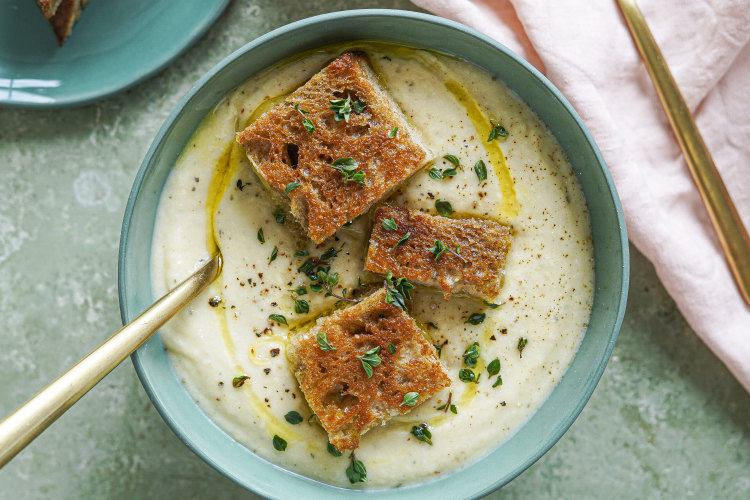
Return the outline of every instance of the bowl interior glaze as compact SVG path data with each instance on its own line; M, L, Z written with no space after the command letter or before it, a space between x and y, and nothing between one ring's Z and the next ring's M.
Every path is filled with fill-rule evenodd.
M171 428L198 455L229 478L266 497L335 498L357 495L404 499L480 497L508 482L541 457L567 430L587 402L610 357L625 309L629 270L627 238L621 206L611 178L598 149L582 121L560 92L529 64L497 42L465 26L433 16L402 11L362 10L332 13L299 21L263 35L220 62L188 92L162 126L145 158L133 186L124 217L119 258L119 296L123 322L129 321L152 303L150 260L153 229L159 198L173 164L199 123L224 94L262 69L306 49L346 40L365 39L403 43L459 56L496 75L530 105L552 131L567 154L584 191L590 212L596 272L593 311L582 345L558 386L531 419L515 434L485 458L435 481L396 489L357 491L327 485L285 470L258 457L220 430L192 400L170 367L158 333L132 356L135 368L154 405Z

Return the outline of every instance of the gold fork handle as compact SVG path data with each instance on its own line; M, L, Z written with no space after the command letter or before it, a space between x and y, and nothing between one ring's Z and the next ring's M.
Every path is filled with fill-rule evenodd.
M725 253L727 260L740 292L746 303L750 306L750 238L718 172L666 63L646 23L640 10L634 0L617 0L636 44L645 62L661 102L667 114L672 128L685 157L689 170L702 198Z
M0 469L121 362L139 347L155 332L217 277L221 270L221 257L217 255L174 289L155 303L28 401L0 423Z

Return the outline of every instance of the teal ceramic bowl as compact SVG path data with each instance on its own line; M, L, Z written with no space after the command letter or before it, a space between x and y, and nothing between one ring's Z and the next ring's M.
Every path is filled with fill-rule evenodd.
M599 380L612 351L625 309L629 270L627 238L621 206L606 165L581 119L557 89L529 64L497 42L465 26L433 16L400 11L366 10L334 13L299 21L264 35L229 56L202 78L177 105L156 137L135 180L124 217L119 258L119 295L123 322L129 321L153 302L149 265L155 216L160 194L177 157L201 120L225 93L265 67L304 50L343 40L372 39L419 46L461 57L496 75L530 105L553 132L568 155L583 188L590 211L596 271L594 304L589 326L576 357L554 391L529 422L485 458L436 481L394 489L363 491L333 487L282 469L258 457L220 430L194 403L170 367L158 333L133 355L134 366L151 400L174 432L198 455L229 478L261 495L274 498L332 499L352 496L407 499L480 497L504 485L537 460L563 435L583 408Z

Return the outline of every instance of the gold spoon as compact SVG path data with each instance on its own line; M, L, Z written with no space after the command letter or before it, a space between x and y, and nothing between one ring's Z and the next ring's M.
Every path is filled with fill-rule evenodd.
M619 7L623 13L637 47L645 62L663 107L669 119L671 126L685 157L691 174L700 194L721 243L730 268L740 292L746 303L750 306L750 238L744 226L696 126L680 92L635 0L618 0Z
M195 297L221 273L222 259L218 254L184 281L157 301L137 317L11 414L0 423L0 469L76 402L105 376L138 348L154 333Z

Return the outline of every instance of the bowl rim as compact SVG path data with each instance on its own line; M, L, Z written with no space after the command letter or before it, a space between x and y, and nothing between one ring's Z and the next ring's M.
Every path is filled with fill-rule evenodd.
M344 20L353 17L374 17L401 18L418 21L461 32L503 53L527 71L542 84L564 110L576 123L597 161L597 167L601 172L609 202L613 206L618 230L617 246L621 257L622 269L620 276L621 287L618 304L610 304L616 311L606 346L596 368L589 375L580 400L564 419L557 424L548 441L532 453L514 469L502 478L482 484L466 498L478 498L502 487L537 461L557 442L573 423L589 400L600 379L609 360L624 317L629 283L629 247L623 210L610 173L599 149L581 118L564 96L548 79L529 63L499 42L463 24L430 14L392 9L357 9L327 13L303 19L284 25L254 39L224 58L199 79L174 107L159 130L147 152L136 176L127 202L122 226L118 260L118 293L123 324L136 316L135 311L130 311L127 302L125 275L127 270L125 254L129 241L131 219L137 199L143 188L146 177L161 144L197 93L220 72L247 53L276 38L319 23ZM279 491L260 487L226 469L196 443L195 438L178 425L160 399L150 381L141 357L142 347L131 356L135 370L146 392L159 413L178 438L207 463L236 483L255 493L273 498ZM322 482L280 467L250 451L253 456L273 468L290 475L324 487L320 497L359 495L397 495L401 498L426 495L427 491L414 495L415 491L442 482L441 479L396 488L361 490L344 488ZM488 455L446 474L443 478L452 477L483 461ZM575 356L552 392L556 391L575 360ZM161 344L158 331L154 336ZM216 96L216 103L222 98L222 94ZM535 414L545 405L545 400ZM213 423L205 413L205 418Z

